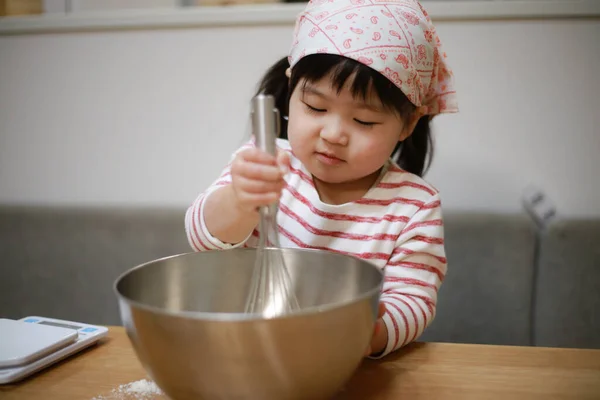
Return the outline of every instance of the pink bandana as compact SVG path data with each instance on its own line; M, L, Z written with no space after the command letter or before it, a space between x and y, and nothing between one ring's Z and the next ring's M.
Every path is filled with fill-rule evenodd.
M432 115L458 111L456 95L453 84L453 73L446 64L446 55L441 48L441 44L431 20L423 7L415 0L311 0L296 22L293 44L289 56L289 61L292 68L303 57L311 54L324 53L341 55L358 61L380 72L398 87L415 106L426 106L426 114Z

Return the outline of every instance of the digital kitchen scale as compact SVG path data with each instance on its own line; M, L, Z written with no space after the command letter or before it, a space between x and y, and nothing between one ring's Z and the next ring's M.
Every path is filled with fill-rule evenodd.
M34 316L30 316L19 320L0 319L0 384L12 383L26 377L83 349L94 344L108 333L108 329L104 327L57 319Z

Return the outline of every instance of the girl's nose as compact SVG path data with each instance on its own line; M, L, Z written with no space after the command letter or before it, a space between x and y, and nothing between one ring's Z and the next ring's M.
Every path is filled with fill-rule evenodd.
M320 137L324 140L332 144L344 146L348 144L348 137L344 130L340 121L329 121L321 130Z

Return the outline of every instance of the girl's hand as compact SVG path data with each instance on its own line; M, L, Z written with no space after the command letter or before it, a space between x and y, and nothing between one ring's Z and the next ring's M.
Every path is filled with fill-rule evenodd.
M383 321L383 317L386 311L385 304L380 302L378 309L378 318L375 324L374 332L372 337L371 342L366 351L365 356L375 355L379 354L384 351L387 344L388 338L388 334L386 325Z
M231 164L232 186L235 197L235 201L239 209L245 212L256 212L259 207L266 206L275 202L280 198L285 182L283 178L289 169L290 162L289 157L286 152L279 152L277 158L256 148L252 148L240 152Z

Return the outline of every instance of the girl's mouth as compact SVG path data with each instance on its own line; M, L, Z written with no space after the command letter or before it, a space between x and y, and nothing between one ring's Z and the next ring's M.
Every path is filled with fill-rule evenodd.
M345 161L331 154L320 152L316 152L316 157L318 160L324 164L331 165L338 165L344 162Z

